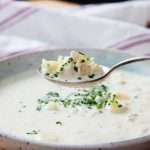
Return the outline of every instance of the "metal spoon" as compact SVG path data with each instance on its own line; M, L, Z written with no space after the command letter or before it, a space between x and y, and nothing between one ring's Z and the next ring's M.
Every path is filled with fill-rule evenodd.
M145 56L141 57L137 57L126 59L112 66L111 68L107 69L105 68L107 67L104 67L106 71L105 72L103 75L97 78L88 80L85 80L81 81L83 80L75 81L68 81L68 80L66 81L60 80L56 78L52 78L48 76L44 75L44 78L48 80L49 81L55 82L61 84L81 84L90 83L106 79L113 71L122 66L132 63L142 61L150 60L150 56ZM41 68L39 68L39 71L42 75L41 71Z

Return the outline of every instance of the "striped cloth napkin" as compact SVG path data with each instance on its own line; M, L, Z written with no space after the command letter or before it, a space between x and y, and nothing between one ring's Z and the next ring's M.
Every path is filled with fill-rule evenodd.
M148 0L139 0L137 1L130 1L119 3L114 3L99 5L87 5L83 7L80 9L73 10L71 14L73 15L84 16L90 16L98 18L100 17L117 20L123 21L131 23L140 25L141 26L147 26L147 25L150 20L150 1ZM68 11L67 9L66 12Z
M117 48L121 50L135 54L141 55L145 54L149 54L150 42L150 30L146 29L146 28L139 25L140 23L144 25L140 20L147 20L150 3L144 2L131 2L125 3L104 5L98 6L86 6L80 7L76 9L58 10L50 10L45 7L36 7L24 2L18 2L11 0L0 0L0 57L3 57L7 55L12 55L22 51L52 48L113 48L113 49ZM137 7L133 7L138 5L138 10L140 9L141 14L146 14L147 17L143 16L138 17L137 12ZM129 16L124 17L126 8L130 8L131 9L125 14ZM137 19L133 24L134 15ZM130 19L131 12L134 13ZM117 9L115 14L115 8Z

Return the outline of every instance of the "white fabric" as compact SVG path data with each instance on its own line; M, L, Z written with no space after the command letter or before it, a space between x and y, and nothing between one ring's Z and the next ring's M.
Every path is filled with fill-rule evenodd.
M148 19L150 15L149 10L150 6L150 2L145 1L132 2L128 2L116 4L101 5L97 6L92 5L81 7L75 9L61 10L49 10L48 8L40 7L33 7L27 3L21 2L9 2L9 5L4 7L3 5L8 0L2 1L0 0L0 53L1 57L5 55L19 51L29 50L33 49L60 48L105 48L110 47L119 41L125 40L131 37L142 34L148 34L148 41L150 37L150 30L139 26L139 24L144 25L144 22ZM147 42L139 46L127 48L127 51L132 50L131 53L138 54L148 54L150 45L149 42ZM140 50L142 48L146 49L143 51ZM137 23L132 25L131 22Z
M137 24L140 25L145 26L148 20L150 20L150 0L140 0L138 1L123 2L117 3L108 4L98 5L88 5L85 7L76 11L75 10L71 13L72 15L85 16L101 17L108 18L108 19L112 19L124 21Z

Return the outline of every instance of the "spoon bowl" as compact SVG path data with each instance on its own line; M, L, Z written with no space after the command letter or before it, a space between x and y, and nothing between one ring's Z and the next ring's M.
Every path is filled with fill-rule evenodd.
M96 81L93 81L93 79L85 80L87 79L83 80L85 79L81 80L76 81L78 80L66 80L55 78L51 78L50 76L46 75L43 74L41 70L41 67L39 67L38 72L43 77L47 80L56 84L62 85L65 86L69 86L78 87L76 88L81 87L79 88L83 87L87 87L92 85L96 85L94 84L101 82L103 80L101 80L98 82L97 83L97 78L99 78L99 75L96 79L95 77ZM101 65L102 69L103 67L104 73L109 71L109 68L105 66Z

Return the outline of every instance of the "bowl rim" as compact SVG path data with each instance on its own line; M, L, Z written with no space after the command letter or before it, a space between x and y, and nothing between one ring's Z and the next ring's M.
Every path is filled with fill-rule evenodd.
M149 142L150 142L150 135L143 136L127 140L111 142L96 144L77 144L79 145L73 144L53 144L32 139L26 138L28 137L19 136L15 134L11 134L8 132L1 129L0 130L0 135L3 137L5 137L11 140L14 140L20 142L27 143L29 142L32 146L32 144L38 146L46 147L51 148L61 148L68 149L72 148L76 149L80 149L84 148L89 149L97 149L101 150L101 148L116 148L127 147L132 146L138 144L143 144ZM74 50L83 51L81 50L88 51L92 50L97 51L106 51L112 53L116 53L125 55L129 57L131 57L135 56L135 55L120 51L116 51L116 49L110 49L92 48L54 48L50 49L44 49L46 50L38 49L18 52L2 57L0 57L0 63L3 62L10 60L17 59L17 57L29 56L27 55L33 54L47 52L52 51L50 52L57 51L70 51Z

